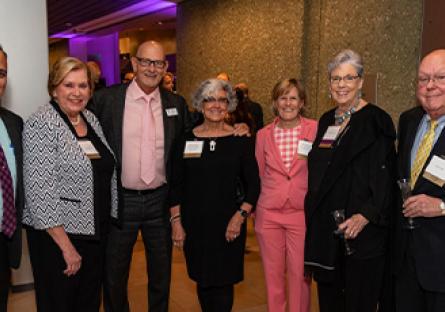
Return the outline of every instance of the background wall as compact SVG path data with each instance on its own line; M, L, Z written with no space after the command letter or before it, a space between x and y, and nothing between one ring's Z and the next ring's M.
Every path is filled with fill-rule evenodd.
M422 0L371 0L360 1L338 0L212 0L188 0L178 6L177 31L178 92L188 98L200 81L213 76L220 71L227 71L231 76L232 82L246 81L250 86L252 98L265 106L265 118L270 120L270 93L273 86L278 80L288 77L303 77L308 93L308 111L310 116L318 117L330 107L327 90L326 66L330 58L342 49L351 48L363 55L365 63L365 72L377 75L377 102L396 119L402 110L415 105L414 90L415 73L419 58L422 21Z
M178 92L189 99L191 94L197 87L200 82L215 75L222 70L228 72L233 83L244 81L250 86L250 97L267 107L264 111L266 118L270 118L271 112L269 108L271 91L274 84L283 77L301 75L304 5L302 0L278 0L274 1L260 0L191 0L180 4L177 11L177 78Z

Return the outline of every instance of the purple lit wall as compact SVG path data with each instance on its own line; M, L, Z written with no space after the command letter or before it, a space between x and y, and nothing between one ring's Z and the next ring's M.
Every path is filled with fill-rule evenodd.
M102 77L105 78L107 86L120 82L119 53L119 37L117 32L109 35L96 37L83 37L81 36L69 39L69 54L82 60L83 61L94 60L100 64L102 72Z
M119 36L117 32L110 35L103 36L92 39L88 41L87 45L88 55L95 57L90 57L91 60L95 60L100 64L102 72L102 76L106 81L106 85L109 86L120 82L120 75L119 52Z

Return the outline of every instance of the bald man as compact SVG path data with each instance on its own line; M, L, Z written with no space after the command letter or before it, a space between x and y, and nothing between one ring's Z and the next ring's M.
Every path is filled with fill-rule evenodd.
M175 144L186 130L191 129L187 107L184 99L159 87L168 65L163 48L158 42L149 41L141 44L136 53L131 59L135 77L129 84L122 84L98 91L93 98L90 107L96 114L100 121L108 141L116 156L117 169L120 176L119 191L119 217L115 225L111 223L106 255L106 272L104 290L104 305L107 312L124 312L129 311L127 291L128 278L133 248L140 230L143 238L147 262L148 286L148 299L150 311L168 311L168 306L171 270L171 259L172 235L176 244L181 245L184 239L180 222L170 222L180 212L168 209L176 204L168 201L172 175L172 151Z
M418 69L417 86L417 98L421 105L405 112L400 116L399 125L399 158L398 162L399 178L411 178L412 194L399 209L396 230L396 292L396 311L411 312L425 311L432 312L445 312L445 190L444 185L445 161L443 157L445 153L445 134L443 130L445 126L445 49L433 51L423 58ZM407 229L407 217L414 218L414 229Z

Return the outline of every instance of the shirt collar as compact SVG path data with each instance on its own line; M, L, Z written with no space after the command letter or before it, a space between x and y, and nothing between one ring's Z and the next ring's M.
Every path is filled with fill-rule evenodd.
M158 87L151 93L147 95L144 91L140 88L135 79L130 83L130 84L128 88L127 93L133 101L134 100L144 99L149 103L151 99L158 101L160 98L160 94L159 87Z

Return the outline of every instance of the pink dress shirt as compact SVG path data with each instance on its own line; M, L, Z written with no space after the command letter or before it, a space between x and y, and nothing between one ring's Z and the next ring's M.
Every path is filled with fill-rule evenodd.
M133 80L128 87L126 94L123 122L122 161L122 172L121 176L122 186L128 189L139 190L154 189L166 183L166 179L164 161L164 139L163 112L159 89L158 88L150 94L145 94L135 81L137 80ZM156 135L155 146L155 177L150 184L146 184L141 178L141 157L140 153L142 136L142 118L145 105L149 105L151 99L151 107L155 122L148 127L149 131L155 131Z

